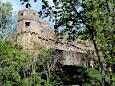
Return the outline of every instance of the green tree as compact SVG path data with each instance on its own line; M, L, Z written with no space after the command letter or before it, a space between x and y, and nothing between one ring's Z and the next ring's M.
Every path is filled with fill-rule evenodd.
M12 5L8 2L4 3L0 1L0 39L6 37L8 35L8 31L11 26L10 23L11 23L12 9Z
M0 77L1 75L0 80L1 80L0 83L2 82L2 86L34 86L32 85L37 86L51 86L48 80L49 80L50 76L48 75L49 73L48 68L46 63L47 63L48 58L53 51L52 49L41 49L40 51L41 53L36 55L34 52L28 53L27 52L22 50L19 46L15 45L12 41L3 41L1 42L0 43Z
M115 15L113 11L111 10L115 10L110 8L109 3L113 8L114 4L112 1L108 0L102 1L104 0L99 1L99 0L94 1L90 0L87 0L86 7L87 5L86 14L85 20L86 24L85 22L87 32L90 40L92 40L94 44L95 49L99 59L99 65L101 62L102 72L101 70L102 74L103 83L102 83L104 86L104 80L106 76L105 71L107 66L111 67L112 64L110 63L112 62L111 59L115 58L113 54L114 48L114 38L115 40L114 33L115 25L113 19Z
M66 25L64 26L66 26L64 30L71 32L74 32L71 30L75 27L74 26L82 24L86 27L84 28L85 36L87 36L87 39L89 39L94 42L93 43L96 50L97 55L99 59L99 64L101 64L102 74L102 79L103 83L102 84L104 85L105 72L105 68L108 64L111 67L112 64L110 63L112 62L111 59L115 58L114 55L114 51L115 49L114 44L115 38L114 33L115 27L114 20L115 16L114 11L114 2L110 0L86 0L80 3L79 1L75 0L72 1L68 0L61 0L61 2L60 2L57 0L56 1L54 0L54 3L56 8L60 6L60 4L62 4L62 8L60 9L64 10L60 12L62 12L62 16L57 20L55 20L56 22L56 26L58 27ZM76 7L78 6L80 6L84 9L82 11L82 8L80 12L79 12ZM47 7L46 2L44 3L44 9L45 9L47 13L45 14L48 14L48 10L45 7ZM60 14L58 10L56 15ZM70 23L72 22L73 22L71 26ZM80 23L77 22L80 21ZM71 15L73 14L74 16ZM77 27L76 29L78 30Z
M93 42L99 61L98 63L101 65L102 73L102 85L104 85L105 73L106 73L105 70L106 66L110 65L108 66L111 68L113 64L114 53L115 49L114 43L115 35L114 36L115 24L114 22L115 16L114 10L115 6L115 2L112 0L53 0L54 5L52 6L49 5L47 0L42 0L43 4L42 7L42 11L41 9L40 13L42 16L43 17L47 17L49 16L51 20L55 22L55 24L54 29L58 30L60 26L61 27L62 27L64 32L68 33L69 35L71 34L76 36L76 34L76 33L80 32L80 34L77 34L77 35L81 35L82 38L86 40L88 39ZM114 70L113 68L111 73L115 73L112 71ZM27 2L30 0L26 0ZM83 28L82 29L82 30L79 29ZM24 0L20 0L22 1ZM81 27L82 26L84 27Z

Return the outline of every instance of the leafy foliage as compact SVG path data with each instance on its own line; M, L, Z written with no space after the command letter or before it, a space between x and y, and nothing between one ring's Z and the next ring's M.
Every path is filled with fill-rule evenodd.
M0 73L1 77L0 78L2 82L3 86L34 86L32 85L39 86L46 86L67 85L72 85L74 83L83 84L81 83L87 84L85 83L90 84L90 82L89 81L93 79L93 81L97 80L98 83L100 83L100 79L99 78L97 74L99 73L96 71L93 72L93 74L96 74L97 76L92 76L92 71L87 70L87 68L72 66L59 66L61 67L56 70L52 71L50 71L50 75L47 74L49 74L49 70L47 66L47 62L48 58L53 52L53 50L51 49L45 49L41 50L41 55L37 55L38 56L36 59L36 55L30 54L29 54L22 50L11 42L10 41L6 41L4 42L0 42L0 69L1 69ZM67 71L70 70L72 71ZM72 73L72 77L71 75ZM77 83L76 81L77 79ZM69 83L66 83L67 82Z
M6 31L8 33L8 31L7 31L10 26L12 13L12 5L8 2L4 3L0 1L0 39L3 38L8 35L7 33L6 35Z
M25 54L21 51L19 49L15 49L17 48L9 42L0 42L0 62L2 71L1 74L2 77L1 78L4 82L4 86L16 85L20 84L21 78L20 73L19 75L19 71L21 71L20 69L24 67L26 68L27 67L26 62L28 58L24 58L26 57L26 54Z
M49 16L53 16L49 18L52 18L55 22L55 29L58 29L60 26L63 27L64 30L62 31L69 33L69 35L74 34L73 32L79 31L79 29L81 29L81 27L75 27L78 26L83 25L84 27L82 28L83 30L80 30L79 35L75 33L75 34L81 37L85 40L87 40L88 39L92 41L96 50L97 55L99 60L99 64L102 63L102 71L102 75L104 78L104 73L105 67L109 65L111 68L113 64L111 63L112 61L111 59L115 58L114 55L114 40L115 42L114 31L115 27L114 20L115 16L114 11L114 1L106 0L84 0L80 2L76 0L70 1L72 0L54 0L54 6L50 7L51 6L44 4L48 1L45 2L44 0L43 4L42 13L46 14L45 18L46 17ZM77 7L81 7L81 9L79 11ZM55 10L56 12L53 11ZM74 30L76 31L73 31Z
M112 84L111 82L115 81L115 79L113 75L115 74L115 67L114 69L115 61L114 57L115 58L114 54L115 48L114 44L115 45L114 41L115 37L114 33L115 33L114 28L115 30L115 19L114 21L115 16L114 11L115 5L113 0L53 0L54 5L52 6L49 5L47 0L42 0L43 4L42 5L42 9L40 12L43 18L49 16L51 21L56 23L54 27L57 31L60 27L63 28L63 32L67 33L69 35L74 37L78 36L82 39L86 40L88 39L93 42L94 46L96 50L97 55L96 59L98 56L99 62L97 63L101 64L102 68L102 75L100 75L98 71L94 69L94 70L87 69L77 68L79 70L75 70L74 67L74 71L72 71L73 76L70 76L70 73L67 71L54 71L51 73L48 68L46 63L48 58L51 54L53 51L49 49L43 49L43 50L40 55L36 56L33 54L28 54L13 45L9 42L1 42L0 45L0 61L1 69L0 73L2 77L1 78L2 81L4 86L21 86L19 85L28 86L33 86L31 85L40 86L61 85L65 82L72 83L74 83L70 81L74 81L75 84L77 79L80 82L85 86L95 85L95 83L99 86L100 82L104 80L105 77L107 82L109 80L109 84L114 86L113 82ZM4 8L3 11L7 9L9 11L5 12L0 12L5 14L0 17L0 18L4 18L3 20L1 19L3 21L4 25L3 26L5 30L6 28L6 24L8 24L9 20L7 20L10 15L11 15L10 6L8 5L9 8ZM29 0L20 0L26 3L27 1L26 6L30 6ZM74 73L75 74L79 74L82 73L78 77L75 75L75 79L74 77ZM111 70L113 71L108 71L108 67L113 69ZM39 65L38 62L39 62L43 63ZM2 6L0 2L0 4L3 8L4 6L3 4ZM89 81L92 83L87 83L87 81ZM67 67L67 65L65 69L69 68ZM84 79L84 75L85 77L87 79ZM38 60L38 57L39 57L40 60ZM101 76L103 79L101 80ZM3 29L0 30L3 31Z

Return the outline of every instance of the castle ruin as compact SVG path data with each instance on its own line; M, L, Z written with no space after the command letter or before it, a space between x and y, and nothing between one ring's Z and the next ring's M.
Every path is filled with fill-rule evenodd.
M18 12L18 21L16 39L17 37L17 44L21 46L22 46L23 50L24 49L30 50L33 49L34 43L38 44L42 46L45 46L47 48L51 48L61 50L63 51L62 55L63 59L64 59L62 63L65 65L80 65L81 63L82 58L86 58L85 55L87 51L87 50L91 50L93 49L92 46L90 46L86 47L84 43L83 43L79 40L68 42L67 39L67 35L63 36L63 39L58 39L58 42L57 40L54 29L50 29L47 22L42 22L39 20L39 16L37 12L33 10L29 9L25 9Z

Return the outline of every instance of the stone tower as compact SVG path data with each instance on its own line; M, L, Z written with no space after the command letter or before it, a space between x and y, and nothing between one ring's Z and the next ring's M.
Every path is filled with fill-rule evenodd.
M40 33L41 27L40 29L40 24L38 20L39 15L38 14L36 11L29 9L25 9L18 12L18 18L17 33L17 44L22 46L23 49L31 49L32 48L31 44L32 46L32 38L31 35L32 37L31 33L35 32L36 33Z

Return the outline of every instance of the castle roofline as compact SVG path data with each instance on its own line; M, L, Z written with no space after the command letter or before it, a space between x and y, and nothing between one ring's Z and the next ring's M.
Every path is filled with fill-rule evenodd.
M23 12L28 11L35 12L37 11L32 9L26 8L25 9L19 10L19 12Z
M27 20L33 20L38 21L39 15L37 11L36 13L36 11L31 9L25 8L25 9L18 11L18 21Z

